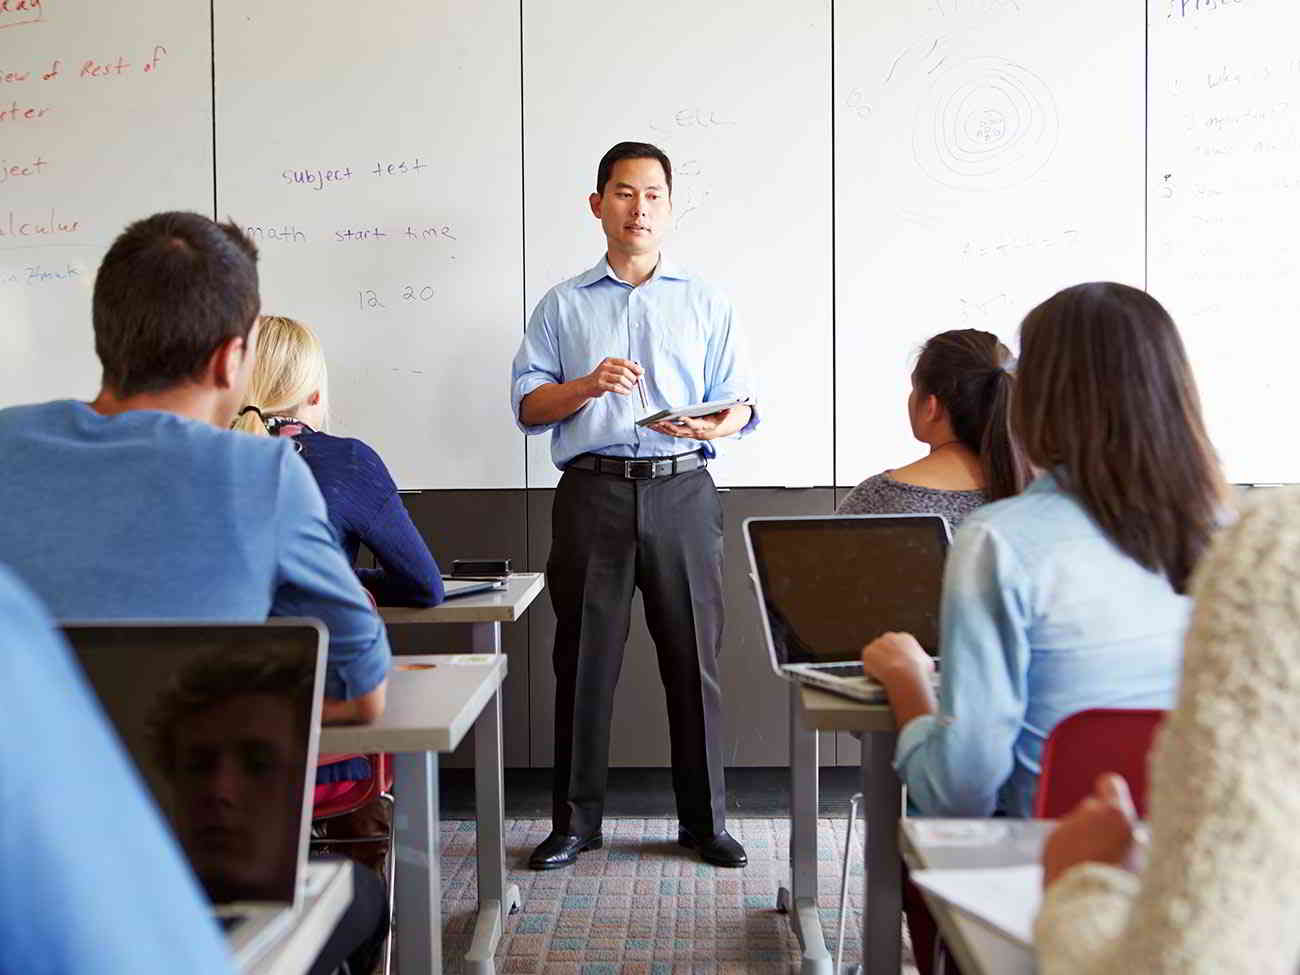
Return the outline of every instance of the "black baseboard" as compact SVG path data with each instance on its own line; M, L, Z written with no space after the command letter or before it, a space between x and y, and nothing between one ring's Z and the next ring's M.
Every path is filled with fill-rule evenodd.
M606 815L612 818L654 818L675 816L675 811L670 768L612 768L609 775ZM753 818L787 818L789 814L789 768L742 767L727 770L728 811L731 816ZM551 810L551 769L507 769L504 774L506 819L550 818ZM467 820L475 819L473 769L442 769L439 776L442 819ZM820 771L819 807L822 815L847 816L849 798L860 789L860 770L853 767L823 767Z

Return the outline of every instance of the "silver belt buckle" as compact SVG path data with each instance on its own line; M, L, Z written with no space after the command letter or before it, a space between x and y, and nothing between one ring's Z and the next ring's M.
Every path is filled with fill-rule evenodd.
M655 477L654 460L641 458L624 459L623 466L623 476L627 479L651 479ZM642 465L639 469L636 465Z

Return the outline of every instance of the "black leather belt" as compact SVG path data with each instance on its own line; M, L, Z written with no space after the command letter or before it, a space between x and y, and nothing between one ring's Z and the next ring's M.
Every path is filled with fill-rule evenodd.
M689 453L667 457L645 458L632 458L612 457L588 453L577 456L566 465L566 469L574 468L631 479L649 479L672 476L706 467L708 461L699 450Z

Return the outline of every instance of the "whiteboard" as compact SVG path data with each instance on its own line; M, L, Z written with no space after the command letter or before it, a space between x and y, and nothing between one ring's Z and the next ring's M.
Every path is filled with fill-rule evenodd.
M381 454L401 488L523 488L524 448L505 401L510 360L522 317L519 11L516 0L393 0L374 10L339 0L325 0L307 10L295 4L217 4L215 25L218 209L249 228L260 247L263 311L301 319L319 333L329 362L332 433L362 437Z
M1150 289L1179 324L1195 370L1211 435L1231 482L1300 482L1300 454L1290 443L1300 339L1300 59L1294 42L1300 34L1300 9L1285 0L1152 0L1150 7Z
M207 0L139 0L126 18L119 8L89 0L45 0L39 17L13 3L0 7L0 178L0 317L4 338L0 361L0 406L68 397L92 400L100 384L100 366L94 354L90 300L94 274L107 247L128 222L160 210L183 209L212 213L209 10Z
M978 328L996 333L1014 349L1018 324L1029 309L1068 284L1103 279L1143 285L1144 14L1131 0L1107 0L1073 5L1047 0L900 0L891 4L839 3L836 8L836 357L837 403L836 484L847 485L920 456L905 414L914 355L927 337L953 328Z
M530 312L548 288L589 268L604 254L605 239L587 204L600 156L617 141L647 141L662 147L674 163L675 229L663 251L721 290L734 304L755 371L763 424L754 436L722 442L713 472L719 484L735 486L829 484L832 454L831 323L830 13L829 3L722 5L666 0L649 7L624 0L575 0L561 4L532 1L524 4L525 302ZM550 458L549 434L529 438L528 486L553 486L559 478Z

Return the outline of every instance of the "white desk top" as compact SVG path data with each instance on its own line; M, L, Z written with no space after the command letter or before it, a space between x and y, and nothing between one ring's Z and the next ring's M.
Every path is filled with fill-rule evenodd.
M892 712L887 704L868 704L803 685L800 689L801 711L804 725L808 730L827 731L846 731L891 732L896 730Z
M458 597L431 608L379 607L379 614L386 623L460 623L513 622L520 618L544 587L544 573L515 573L510 576L505 589Z
M373 724L322 727L319 748L324 753L423 752L453 752L502 683L508 666L505 654L462 654L458 655L406 655L396 658L388 679L385 713Z
M945 820L944 824L954 824L960 829L964 822L971 824L971 832L959 842L933 843L920 834L930 820L910 818L902 820L900 828L900 848L909 866L920 868L970 868L1026 865L1038 862L1042 846L1056 822L1045 820L984 819L967 821ZM1032 975L1037 970L1033 952L959 910L931 902L931 907L965 975ZM980 831L987 831L989 836L981 840Z
M347 859L334 862L314 862L312 871L327 875L320 886L307 895L302 908L291 927L269 951L245 971L245 975L302 975L309 970L353 899L353 863Z

